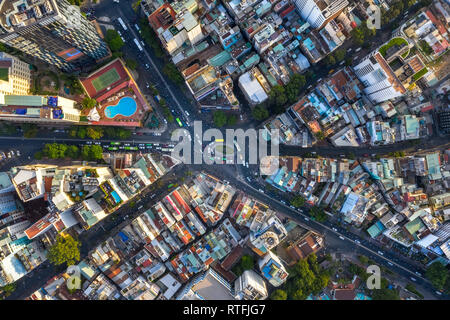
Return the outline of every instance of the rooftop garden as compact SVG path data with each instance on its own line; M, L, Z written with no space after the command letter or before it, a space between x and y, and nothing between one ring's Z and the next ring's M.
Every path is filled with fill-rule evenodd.
M382 46L379 50L380 54L384 57L386 57L387 50L396 45L400 47L403 47L408 45L408 43L405 39L400 37L396 37L396 38L391 39L388 43ZM404 58L408 55L409 51L401 55Z
M428 71L428 70L426 67L424 68L415 74L413 76L413 80L416 81L418 80L425 75Z

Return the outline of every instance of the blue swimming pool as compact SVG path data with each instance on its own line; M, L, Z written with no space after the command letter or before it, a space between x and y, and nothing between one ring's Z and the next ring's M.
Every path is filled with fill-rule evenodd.
M111 194L112 195L114 199L117 204L121 202L122 201L120 197L116 191L112 191Z
M120 99L118 103L115 105L107 106L105 109L105 116L112 119L118 115L122 115L123 116L128 117L132 115L136 112L137 108L137 106L136 102L133 98L129 97L125 97Z

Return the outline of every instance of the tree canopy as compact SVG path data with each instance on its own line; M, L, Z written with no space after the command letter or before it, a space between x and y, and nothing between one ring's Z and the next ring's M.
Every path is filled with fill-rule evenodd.
M177 68L173 63L166 63L163 68L163 70L162 70L165 75L176 84L179 85L183 83L184 81L184 79L180 72Z
M301 196L299 195L297 195L293 197L290 202L294 207L298 208L302 207L305 203L305 199Z
M82 101L80 105L82 110L91 110L93 108L97 105L97 101L96 100L89 97L85 97Z
M121 49L124 45L124 43L117 31L113 29L109 29L106 33L105 40L107 43L112 52L116 52L121 50Z
M261 121L266 119L269 117L269 113L267 109L262 105L256 105L253 109L252 111L252 115L255 120Z
M243 255L239 263L232 268L232 271L238 276L239 276L246 270L252 270L254 267L254 260L252 256L250 255Z
M327 272L319 267L316 255L312 253L308 258L300 260L291 268L289 270L289 277L282 289L286 291L288 300L304 300L311 294L319 294L328 284L330 278Z
M47 258L48 258L50 262L56 265L60 265L65 264L68 266L73 265L80 261L80 252L79 247L80 249L81 244L70 235L64 236L58 235L55 244L49 249Z
M213 117L214 125L219 128L224 126L227 122L227 116L224 111L220 110L216 110L215 112L214 110Z
M449 277L449 273L450 273L447 269L441 262L437 261L436 261L429 266L426 271L426 276L430 281L434 287L440 290L444 289L446 283Z
M92 126L88 127L86 131L86 135L90 138L96 140L102 138L104 133L103 130L103 128L99 127L95 127Z
M287 299L287 295L286 291L285 291L281 289L277 289L271 294L270 299L273 300L285 300Z

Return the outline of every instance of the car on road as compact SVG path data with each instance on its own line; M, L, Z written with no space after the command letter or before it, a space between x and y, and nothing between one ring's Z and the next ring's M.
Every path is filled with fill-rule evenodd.
M377 250L378 254L382 255L383 257L384 253L378 250L378 252Z
M361 243L359 240L355 239L354 242L358 244L362 244Z
M149 70L150 67L148 63L145 64L145 69L148 70Z
M410 277L411 280L415 282L417 281L414 277Z
M286 202L284 200L280 200L280 202L286 205Z
M191 116L190 115L188 111L185 111L185 113L187 116Z
M415 274L419 276L423 276L422 275L421 273L416 271Z
M386 262L391 266L393 266L393 265L390 261Z
M435 291L435 293L441 296L443 294L441 292L437 291Z
M118 4L120 1L118 0L113 0L113 2Z
M336 232L338 231L337 228L333 227L332 226L332 230Z
M11 153L9 151L7 154L8 159L9 158L11 158Z
M305 220L308 221L309 221L309 218L308 217L304 217Z
M264 191L262 189L258 189L259 192L264 193Z
M340 235L339 237L341 240L345 240L345 238L344 237Z

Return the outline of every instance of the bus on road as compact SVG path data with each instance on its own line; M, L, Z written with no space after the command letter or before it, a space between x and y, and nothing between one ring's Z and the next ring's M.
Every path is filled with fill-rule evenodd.
M127 28L125 24L121 18L119 16L118 20L124 30L127 30Z
M176 121L180 127L183 127L183 125L180 119L179 119L177 116Z
M134 37L134 41L140 51L143 51L143 49L141 45L137 39L135 38Z

